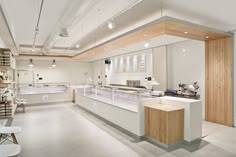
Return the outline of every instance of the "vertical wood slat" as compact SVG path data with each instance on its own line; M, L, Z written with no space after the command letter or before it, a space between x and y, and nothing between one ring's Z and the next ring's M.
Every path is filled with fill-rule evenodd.
M170 111L167 111L162 108L158 108L157 104L157 108L153 108L145 107L145 135L157 140L162 143L169 144L173 144L182 141L184 138L184 109L176 109L176 108Z
M233 84L232 79L232 37L223 38L214 40L210 40L205 42L205 50L206 48L205 57L205 110L206 120L208 121L217 123L229 126L233 126L233 115L232 92L232 88Z

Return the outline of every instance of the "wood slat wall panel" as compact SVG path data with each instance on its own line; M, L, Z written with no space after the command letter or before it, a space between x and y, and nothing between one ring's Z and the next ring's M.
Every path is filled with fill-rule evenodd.
M205 62L205 73L206 77L205 82L205 110L206 120L209 121L225 125L232 126L233 120L233 114L232 108L233 110L232 97L232 54L232 37L224 38L206 41L205 43L206 47Z

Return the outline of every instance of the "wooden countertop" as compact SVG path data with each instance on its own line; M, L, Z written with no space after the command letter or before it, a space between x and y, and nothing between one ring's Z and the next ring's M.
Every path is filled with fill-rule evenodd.
M153 104L151 105L145 105L145 107L156 109L161 110L168 112L172 111L181 110L185 108L182 108L174 106L159 104Z

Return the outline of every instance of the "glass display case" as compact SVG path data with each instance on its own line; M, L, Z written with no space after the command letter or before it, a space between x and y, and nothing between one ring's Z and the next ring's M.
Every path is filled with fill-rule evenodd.
M34 84L17 84L17 94L19 95L36 94L45 94L62 93L69 92L70 84L68 83L38 83Z
M116 87L106 86L103 87L99 86L81 86L81 87L77 89L77 94L89 98L108 104L112 105L128 110L135 112L138 112L138 107L140 99L142 96L143 91L140 89L134 89L130 88L122 89Z

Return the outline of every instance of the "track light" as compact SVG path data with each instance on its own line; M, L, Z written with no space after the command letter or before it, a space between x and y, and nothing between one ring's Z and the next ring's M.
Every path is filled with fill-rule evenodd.
M56 67L56 63L55 59L53 59L52 66L52 67Z
M28 66L32 68L34 66L33 59L30 59Z
M113 27L115 26L113 21L108 21L107 25L108 23L108 28L111 29L115 28Z

